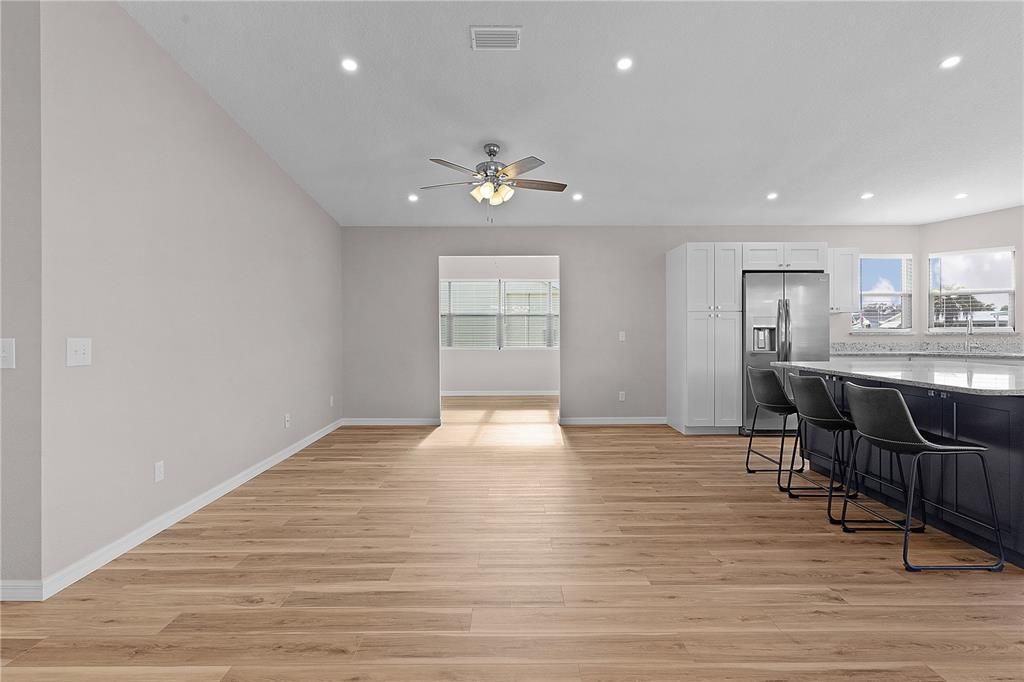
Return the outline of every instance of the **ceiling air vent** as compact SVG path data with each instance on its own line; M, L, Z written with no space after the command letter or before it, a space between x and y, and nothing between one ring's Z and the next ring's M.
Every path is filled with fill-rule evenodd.
M520 49L521 26L471 26L471 43L473 51L515 51Z

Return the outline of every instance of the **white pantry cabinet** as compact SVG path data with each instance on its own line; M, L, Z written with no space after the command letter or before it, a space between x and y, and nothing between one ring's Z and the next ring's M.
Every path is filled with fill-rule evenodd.
M686 413L684 427L739 427L742 423L742 384L741 377L742 347L742 313L738 311L721 312L691 312L687 313L686 356Z
M827 268L828 251L827 244L823 242L748 242L743 244L742 270L777 271L823 271Z
M738 243L687 243L686 248L686 266L685 271L687 311L739 311L742 307L742 245Z
M828 266L827 271L830 276L830 311L834 313L847 312L856 312L859 308L860 274L859 249L850 247L844 248L829 248L828 253Z
M681 244L666 255L667 351L667 417L670 425L687 433L733 433L742 423L742 306L743 302L742 283L743 244L729 242Z

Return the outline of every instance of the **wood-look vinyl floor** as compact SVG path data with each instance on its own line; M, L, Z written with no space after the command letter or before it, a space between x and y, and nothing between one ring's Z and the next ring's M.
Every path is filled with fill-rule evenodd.
M904 573L898 534L844 534L825 521L821 500L792 500L776 492L768 475L746 475L742 469L744 440L738 437L685 437L664 426L559 428L555 398L446 398L443 427L351 427L340 429L43 603L5 603L0 614L2 682L83 680L108 682L403 681L597 682L825 680L964 682L1024 679L1024 572L1011 566L1003 573ZM965 561L984 558L979 551L934 530L913 539L922 560Z

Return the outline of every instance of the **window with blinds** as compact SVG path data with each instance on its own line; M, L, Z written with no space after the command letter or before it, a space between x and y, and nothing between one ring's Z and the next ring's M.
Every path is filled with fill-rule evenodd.
M447 348L501 349L559 348L559 332L560 290L558 280L442 280L439 287L440 335L441 346Z
M861 255L860 260L860 275L859 309L852 314L851 326L852 330L867 330L876 331L903 330L912 328L913 312L913 257L908 254L891 255Z
M961 328L969 327L1012 330L1014 326L1015 293L1014 270L1014 249L1006 248L933 254L929 256L930 294L930 329Z

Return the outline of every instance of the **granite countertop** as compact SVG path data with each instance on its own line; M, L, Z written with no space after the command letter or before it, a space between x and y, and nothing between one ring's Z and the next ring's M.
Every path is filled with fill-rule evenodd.
M810 361L772 362L773 366L824 373L840 376L908 385L951 392L981 395L1024 396L1024 362L973 362L969 359L935 358L898 359L894 357L861 357L836 357L829 361Z
M1012 360L1024 361L1024 353L974 351L969 353L964 351L905 351L881 350L879 351L848 351L832 352L831 357L916 357L955 358L964 360L979 359Z

